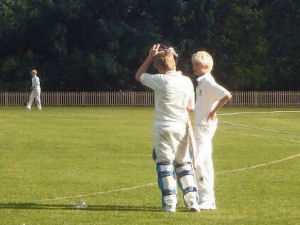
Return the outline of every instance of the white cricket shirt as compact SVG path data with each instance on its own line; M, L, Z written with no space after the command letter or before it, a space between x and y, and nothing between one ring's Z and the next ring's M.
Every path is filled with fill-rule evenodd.
M146 86L154 90L155 98L155 104L156 120L160 122L176 122L179 120L186 122L189 118L189 114L186 108L194 109L195 105L194 101L194 90L193 85L191 81L188 77L182 75L181 71L172 70L167 72L166 74L153 74L143 73L140 78L141 83Z
M196 125L208 125L207 118L212 109L218 104L219 100L226 96L226 95L230 94L228 90L216 83L213 77L210 73L207 73L197 78L198 86L197 84L196 91L196 102L194 114L194 120Z
M37 76L33 76L32 79L32 87L34 87L33 90L40 90L40 82L38 77Z

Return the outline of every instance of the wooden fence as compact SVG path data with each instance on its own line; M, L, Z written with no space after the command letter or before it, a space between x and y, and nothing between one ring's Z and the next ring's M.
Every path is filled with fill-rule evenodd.
M41 97L42 105L45 106L154 106L154 96L153 92L42 92ZM300 91L264 91L260 92L254 91L240 91L236 92L232 92L233 98L226 106L243 107L251 107L260 106L265 107L269 106L276 107L300 107ZM0 106L22 106L29 100L29 92L0 92Z

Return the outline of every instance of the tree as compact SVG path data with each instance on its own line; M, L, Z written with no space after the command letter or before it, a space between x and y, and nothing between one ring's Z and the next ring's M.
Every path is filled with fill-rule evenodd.
M178 68L193 79L190 60L192 54L201 49L209 51L214 56L215 66L213 72L217 80L231 90L299 90L299 59L297 36L299 32L298 19L299 3L295 0L276 0L272 1L252 0L147 0L18 0L2 0L0 8L0 90L24 90L30 83L29 71L33 68L37 68L41 79L43 90L60 91L97 91L126 90L144 90L143 86L137 83L133 78L136 70L147 54L150 46L154 43L162 42L175 47L179 54Z

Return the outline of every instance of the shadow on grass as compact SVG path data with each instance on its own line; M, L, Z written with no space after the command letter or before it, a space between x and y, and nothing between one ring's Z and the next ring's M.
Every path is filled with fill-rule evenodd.
M56 210L74 210L87 211L85 210L92 211L153 211L158 212L162 211L161 207L144 206L140 206L122 205L123 206L117 205L89 205L88 204L86 208L77 209L76 205L58 204L49 204L29 203L0 203L0 210L3 209L17 209L26 210L30 209L30 210L34 209L39 210L47 209L47 210L51 209Z

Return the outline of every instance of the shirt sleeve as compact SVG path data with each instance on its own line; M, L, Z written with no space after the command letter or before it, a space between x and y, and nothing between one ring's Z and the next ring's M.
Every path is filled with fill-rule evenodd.
M140 78L140 80L143 85L148 87L154 90L158 90L162 88L164 83L163 75L159 74L153 74L143 73Z
M209 92L210 96L216 101L217 101L230 94L230 92L220 85L215 82L208 82L207 84L210 91Z

